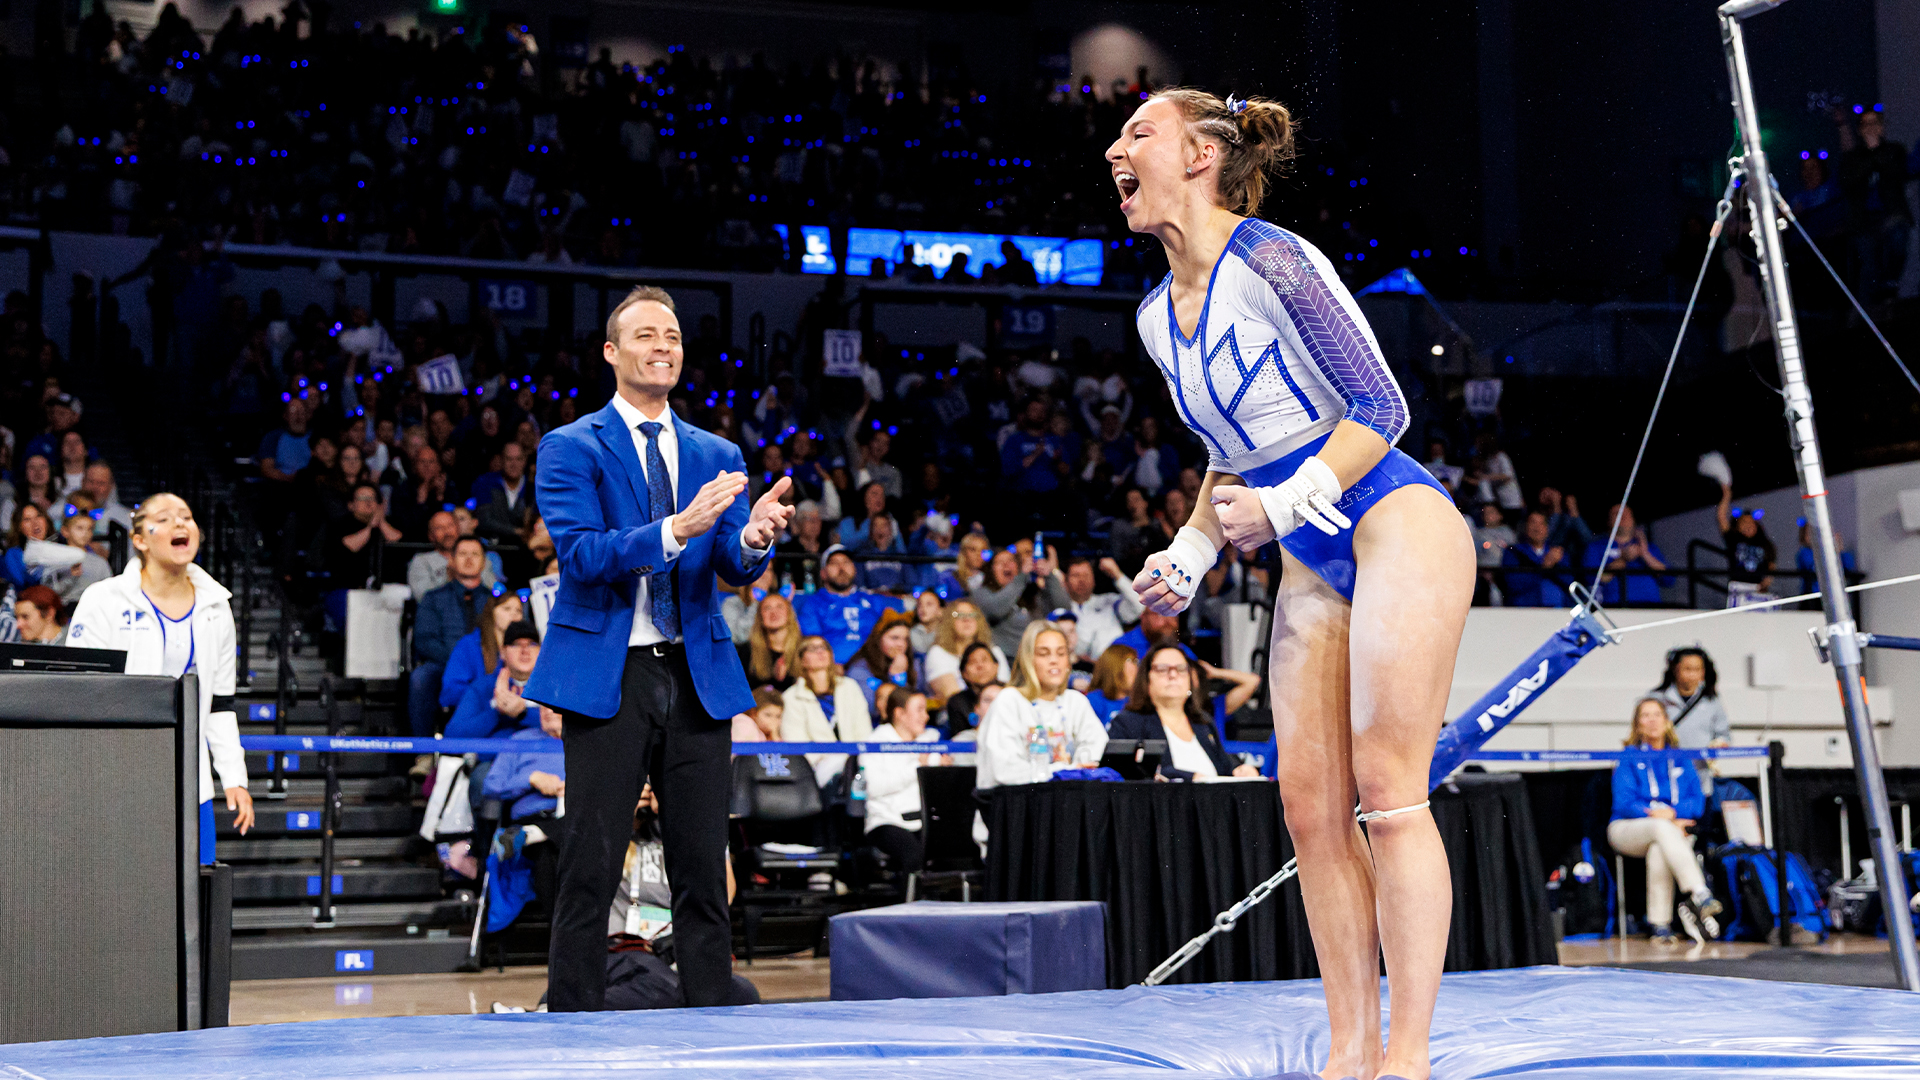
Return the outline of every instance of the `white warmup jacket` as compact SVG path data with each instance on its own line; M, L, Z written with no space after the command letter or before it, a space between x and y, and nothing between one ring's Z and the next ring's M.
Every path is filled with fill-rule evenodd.
M865 832L886 825L892 825L910 832L920 832L922 804L918 779L919 755L903 753L878 753L860 755L859 768L866 777L866 809ZM908 741L890 724L884 724L872 730L871 742L897 742ZM914 742L940 742L938 730L925 729Z
M852 679L840 675L835 677L832 694L835 710L833 720L829 720L817 696L802 677L784 692L781 740L788 742L855 742L868 740L874 728L864 694ZM823 792L844 769L848 754L810 753L805 755Z
M236 687L237 647L235 624L229 601L231 593L197 565L190 564L186 572L195 589L195 606L188 623L193 637L194 668L198 676L201 737L199 756L199 797L205 803L227 787L247 788L248 778L233 701ZM163 675L164 645L157 614L142 592L138 556L131 558L124 572L86 588L74 612L65 641L68 646L127 651L126 674Z
M999 786L1047 782L1059 770L1098 767L1108 741L1107 732L1082 692L1064 688L1052 701L1033 702L1011 687L999 693L979 726L976 789L989 789ZM983 815L976 811L973 832L974 840L985 845L988 835Z

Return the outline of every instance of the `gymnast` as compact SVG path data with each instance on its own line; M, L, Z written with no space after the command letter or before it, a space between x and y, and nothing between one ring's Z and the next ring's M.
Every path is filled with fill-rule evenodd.
M1255 218L1266 183L1293 155L1293 120L1282 104L1172 88L1143 102L1106 153L1130 230L1153 234L1164 246L1172 271L1140 304L1136 325L1184 420L1210 450L1209 469L1193 513L1166 550L1150 557L1133 584L1144 605L1165 615L1181 612L1226 542L1248 553L1278 538L1282 564L1270 651L1280 787L1330 1016L1330 1055L1320 1075L1331 1080L1429 1080L1428 1037L1450 929L1451 887L1446 855L1428 805L1428 773L1474 584L1474 556L1466 525L1440 484L1394 445L1410 423L1406 404L1359 309L1322 252L1285 229ZM1383 1052L1378 974L1384 951L1392 1026Z

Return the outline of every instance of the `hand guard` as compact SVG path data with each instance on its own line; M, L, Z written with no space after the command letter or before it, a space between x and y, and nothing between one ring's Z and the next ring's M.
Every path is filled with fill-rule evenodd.
M1342 490L1333 470L1317 457L1308 457L1292 477L1275 486L1255 488L1275 530L1276 539L1287 535L1304 523L1309 523L1331 537L1353 524L1335 505L1342 496Z
M1196 592L1200 579L1213 567L1218 557L1218 551L1201 531L1190 526L1183 526L1164 553L1174 565L1173 572L1164 578L1171 592L1180 597L1190 599Z

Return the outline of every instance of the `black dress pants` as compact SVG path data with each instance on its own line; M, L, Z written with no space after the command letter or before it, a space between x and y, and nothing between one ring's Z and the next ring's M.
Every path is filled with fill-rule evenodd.
M643 784L651 780L659 801L666 874L671 887L676 959L687 1005L724 1005L731 994L731 927L725 888L731 741L730 718L714 719L702 707L680 646L640 646L627 650L620 708L610 720L565 713L566 811L561 837L550 949L549 1009L559 1012L606 1009L608 921Z

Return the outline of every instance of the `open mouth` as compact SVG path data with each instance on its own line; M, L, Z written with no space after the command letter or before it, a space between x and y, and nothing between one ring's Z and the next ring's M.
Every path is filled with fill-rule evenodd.
M188 547L190 543L189 537L182 535L177 535L170 540L171 545L177 549L184 549Z
M1120 209L1124 212L1128 210L1139 188L1139 182L1135 174L1123 171L1115 174L1115 181L1121 196Z

